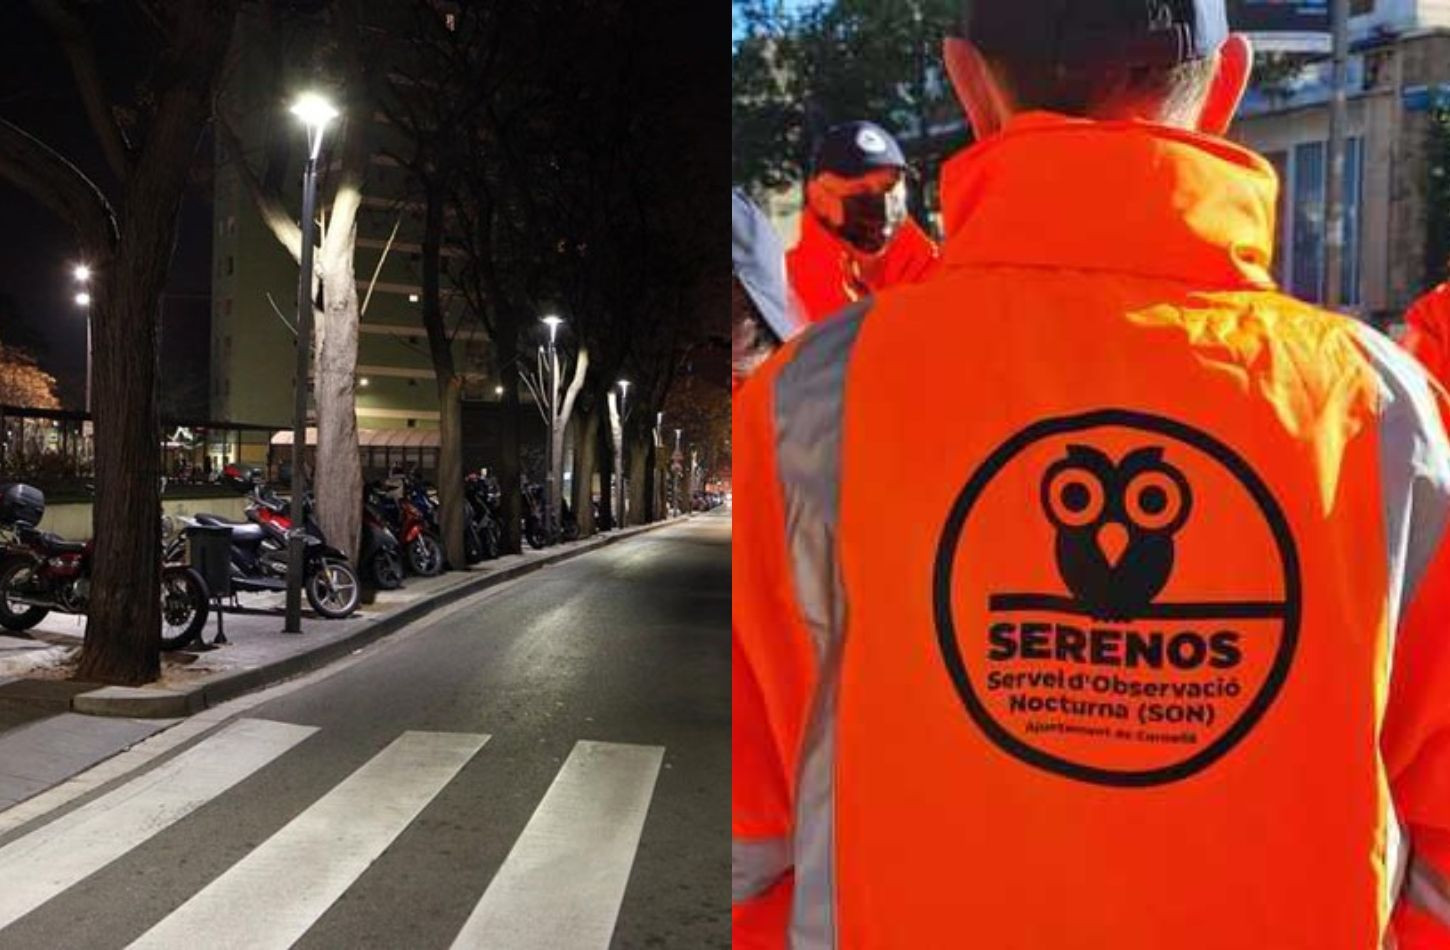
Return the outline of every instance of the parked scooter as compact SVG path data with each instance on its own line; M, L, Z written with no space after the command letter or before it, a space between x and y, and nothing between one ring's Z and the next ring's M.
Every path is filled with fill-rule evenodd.
M363 575L377 590L392 590L402 586L405 569L401 544L388 525L378 506L377 491L373 486L365 486L362 513L362 532L360 560Z
M255 471L245 473L232 464L225 467L221 481L248 496L247 521L239 522L214 514L199 513L193 518L181 518L183 526L200 525L223 526L231 529L231 584L235 591L285 591L288 559L288 538L293 529L289 503L278 498ZM361 589L358 577L343 552L328 545L311 519L306 498L303 502L304 577L302 582L309 602L318 615L331 619L343 618L354 612L360 603ZM183 552L184 530L167 546L168 559L180 560Z
M30 629L51 612L85 615L88 607L95 541L70 542L52 533L36 530L46 507L43 492L26 484L11 484L0 495L0 530L3 534L3 555L0 559L0 625L15 632ZM185 646L201 634L209 614L208 589L199 574L185 565L169 563L162 567L161 592L162 648L171 651Z
M378 483L374 486L379 510L402 546L406 564L412 572L421 576L434 576L442 572L444 561L443 551L436 534L429 526L423 513L411 499L407 477L399 475L392 479L393 484Z

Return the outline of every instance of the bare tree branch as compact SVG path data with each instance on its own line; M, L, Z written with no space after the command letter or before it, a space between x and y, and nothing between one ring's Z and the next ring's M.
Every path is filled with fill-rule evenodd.
M301 230L299 225L291 216L277 190L265 186L247 162L243 145L229 118L218 109L215 125L227 151L231 156L246 189L259 215L278 241L299 263L301 255Z
M74 164L34 136L0 117L0 175L42 202L74 227L84 243L110 248L120 239L116 213L102 191Z
M32 7L55 35L68 60L90 124L99 140L108 164L119 181L125 182L133 163L132 150L114 116L97 66L95 51L90 34L81 18L59 0L31 0Z

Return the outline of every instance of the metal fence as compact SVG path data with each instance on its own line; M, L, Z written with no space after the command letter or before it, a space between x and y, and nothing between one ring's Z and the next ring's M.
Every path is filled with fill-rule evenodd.
M49 492L82 491L94 478L94 445L92 420L85 412L0 406L0 481L26 481ZM158 449L161 455L162 473L171 485L209 485L228 463L265 465L274 427L210 421L165 420L158 435Z

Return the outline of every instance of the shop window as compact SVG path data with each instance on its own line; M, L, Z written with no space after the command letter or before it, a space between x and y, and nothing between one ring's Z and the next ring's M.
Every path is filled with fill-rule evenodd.
M1282 193L1292 196L1292 210L1280 218L1280 259L1276 264L1276 272L1287 291L1303 300L1320 303L1325 299L1326 262L1325 258L1327 149L1325 141L1299 143L1291 152L1277 154L1288 159L1286 167L1280 169ZM1340 300L1346 307L1360 304L1361 284L1360 252L1361 246L1363 138L1353 137L1346 140L1343 196L1344 214L1344 244L1341 267Z

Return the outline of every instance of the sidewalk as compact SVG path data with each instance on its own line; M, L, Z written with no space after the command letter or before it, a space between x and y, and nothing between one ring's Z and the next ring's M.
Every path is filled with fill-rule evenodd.
M162 653L162 678L144 687L100 686L93 688L67 680L84 632L84 618L52 614L26 636L0 635L0 678L36 683L63 680L75 691L68 701L71 711L90 715L135 718L181 718L255 689L317 669L462 598L545 567L650 530L684 522L688 516L612 532L519 555L511 555L432 578L409 577L401 590L380 593L346 620L322 620L304 608L302 634L283 634L282 594L242 594L242 612L228 610L224 616L226 644L211 650ZM214 612L202 636L209 644L218 632Z

